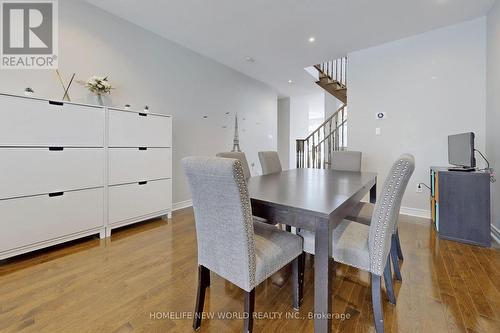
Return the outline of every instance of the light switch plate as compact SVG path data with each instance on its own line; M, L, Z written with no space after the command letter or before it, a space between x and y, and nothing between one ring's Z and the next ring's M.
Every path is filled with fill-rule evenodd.
M381 135L381 128L376 128L375 131L376 136L377 135Z

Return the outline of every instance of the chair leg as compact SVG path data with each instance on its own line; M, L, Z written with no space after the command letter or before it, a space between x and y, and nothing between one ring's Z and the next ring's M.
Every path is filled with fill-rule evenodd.
M255 301L255 289L253 289L249 292L245 292L245 315L243 333L252 333L253 329L253 317Z
M396 304L396 300L393 288L392 277L391 266L390 259L390 255L387 259L386 265L384 271L384 278L386 289L387 295L390 303L395 304Z
M373 312L375 323L376 333L383 333L384 329L383 310L381 300L381 276L371 274L371 288L372 296Z
M198 330L201 325L201 321L203 310L204 305L205 293L206 288L210 285L210 271L205 267L199 264L198 269L198 286L196 303L195 308L195 313L193 323L193 329Z
M398 281L402 281L402 277L399 263L397 249L396 238L395 234L392 235L391 244L390 257L392 261L393 266L396 278Z
M304 254L302 253L293 261L292 266L293 274L292 272L293 279L292 283L293 293L293 306L294 310L298 311L302 303L303 297L303 288L304 266Z
M400 242L399 233L397 229L395 235L397 247L398 258L401 260L404 260Z

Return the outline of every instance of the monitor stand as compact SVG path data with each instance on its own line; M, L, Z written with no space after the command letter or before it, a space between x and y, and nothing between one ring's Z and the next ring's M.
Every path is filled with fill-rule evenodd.
M452 167L447 169L449 170L447 171L454 171L471 172L476 171L476 168L470 167Z

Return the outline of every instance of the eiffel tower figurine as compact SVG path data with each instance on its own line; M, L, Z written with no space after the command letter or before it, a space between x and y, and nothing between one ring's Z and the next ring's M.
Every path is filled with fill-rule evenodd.
M234 135L232 152L241 152L241 150L239 146L239 142L238 127L238 118L236 113L235 118L235 131Z

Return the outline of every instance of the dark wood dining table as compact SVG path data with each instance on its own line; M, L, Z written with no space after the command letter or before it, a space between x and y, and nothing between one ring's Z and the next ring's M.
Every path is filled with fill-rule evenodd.
M264 218L273 222L311 231L315 233L314 280L314 331L318 333L331 332L332 305L330 296L332 281L330 274L329 256L331 252L331 232L332 228L350 214L366 194L370 193L370 202L374 203L376 199L376 186L377 174L368 172L359 172L339 171L327 169L294 169L262 176L250 177L248 185L253 215Z

